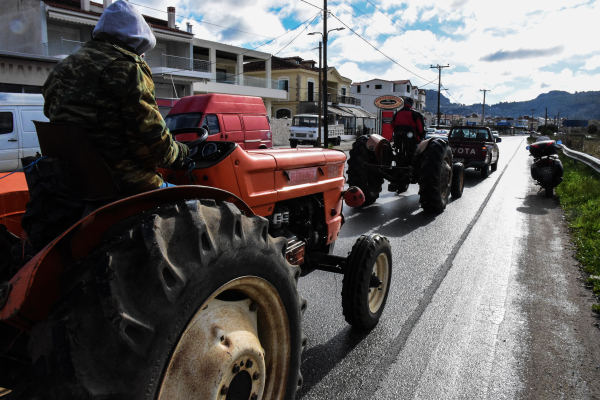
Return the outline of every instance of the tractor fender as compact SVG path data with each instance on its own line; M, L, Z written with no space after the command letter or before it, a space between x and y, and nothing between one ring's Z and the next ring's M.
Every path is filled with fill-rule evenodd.
M182 200L201 199L211 199L217 201L231 202L247 216L255 215L252 209L242 200L230 192L210 187L200 186L178 186L147 192L122 199L99 208L77 222L43 249L21 269L10 281L8 298L0 308L0 320L27 331L34 325L46 318L52 305L60 296L59 278L65 267L86 256L100 244L103 234L112 226L129 217L162 205Z
M386 139L384 137L377 134L372 134L367 141L366 144L367 149L375 154L379 165L390 166L393 158L392 149L391 143Z

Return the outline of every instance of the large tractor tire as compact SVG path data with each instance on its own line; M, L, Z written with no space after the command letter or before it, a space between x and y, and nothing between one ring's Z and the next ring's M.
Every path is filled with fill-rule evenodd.
M388 239L378 234L362 235L354 245L349 255L342 285L342 300L343 314L347 322L355 328L365 330L371 329L376 326L384 309L391 283L392 265L391 248Z
M159 207L130 218L110 229L104 237L104 242L96 251L68 268L62 278L64 296L54 306L49 318L32 329L30 349L34 365L30 379L13 392L16 398L65 399L282 399L292 400L302 380L300 373L301 352L306 343L301 330L301 319L306 302L300 298L296 288L300 270L285 260L286 239L269 237L267 220L259 216L245 217L233 204L209 200L190 200Z
M421 207L427 212L438 213L442 212L445 208L447 204L451 189L452 171L452 154L450 146L444 140L432 140L421 155L420 161L421 165L419 175L419 191Z
M383 177L369 171L364 164L378 164L375 154L367 149L366 144L369 136L360 136L353 144L349 153L348 166L348 184L351 186L356 186L361 189L365 196L365 201L361 207L365 207L376 202L382 189L382 186L384 181Z

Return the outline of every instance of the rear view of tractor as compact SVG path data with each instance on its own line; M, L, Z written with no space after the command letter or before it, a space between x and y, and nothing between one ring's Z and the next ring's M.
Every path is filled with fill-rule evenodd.
M179 186L126 197L99 198L85 170L101 174L107 167L85 143L85 132L72 126L68 131L52 132L52 126L37 125L43 156L32 168L40 184L58 170L70 172L62 177L85 206L81 217L30 258L23 260L18 250L25 240L20 223L32 188L21 172L4 178L0 193L0 248L3 261L0 281L0 388L11 389L11 399L284 399L292 400L301 384L300 359L308 339L303 335L301 320L307 304L297 291L298 278L318 269L343 275L342 306L345 319L357 329L371 329L376 325L384 309L391 282L392 265L391 250L386 238L376 234L360 236L347 258L332 254L343 223L342 202L360 206L363 194L355 187L344 192L344 152L319 149L243 150L235 143L206 141L208 134L202 127L172 132L188 136L194 157L181 170L161 169L164 179ZM69 144L80 149L76 158L61 152L62 146L44 147L48 139L81 141Z
M395 133L393 143L379 135L360 136L353 144L348 162L348 183L361 189L365 196L365 206L375 203L382 189L384 180L389 180L388 191L399 193L407 191L410 184L418 184L421 207L428 212L438 213L444 211L451 193L454 198L461 198L464 186L464 166L459 163L453 163L452 152L447 141L439 138L428 139L419 142L414 132L410 130L404 130Z

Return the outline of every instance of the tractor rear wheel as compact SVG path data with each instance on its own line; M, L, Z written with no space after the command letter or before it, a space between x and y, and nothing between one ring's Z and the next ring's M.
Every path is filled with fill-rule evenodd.
M343 314L347 322L355 328L367 330L376 326L384 309L391 283L392 265L391 248L388 239L378 234L362 235L354 245L347 260L347 265L342 284L342 300Z
M32 329L31 354L35 364L40 364L35 382L25 385L21 398L30 398L39 393L43 399L172 399L176 398L227 399L234 398L293 399L302 379L300 372L301 353L306 343L301 330L301 316L305 306L296 289L300 270L285 260L286 240L269 237L267 220L258 216L246 217L233 204L208 200L190 200L159 207L127 219L109 230L101 247L66 270L61 280L66 294L54 305L51 317Z
M451 189L452 171L452 153L447 141L433 139L422 153L420 160L421 164L419 178L419 191L421 207L427 212L439 213L443 211L447 204Z
M365 207L375 203L381 191L384 180L382 177L369 171L364 164L377 164L377 160L375 154L367 149L366 144L369 136L360 136L353 144L349 153L348 166L348 184L351 186L356 186L360 188L364 194L365 198L365 203L360 207Z
M451 194L454 199L458 199L458 198L462 197L463 192L464 188L464 165L461 163L454 163L452 169L452 179Z

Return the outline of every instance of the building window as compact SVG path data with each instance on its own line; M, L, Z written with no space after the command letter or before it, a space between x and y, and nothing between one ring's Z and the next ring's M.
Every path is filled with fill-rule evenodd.
M286 79L282 79L278 81L279 89L280 90L284 90L287 92L289 92L289 81Z
M5 134L14 132L13 131L13 116L12 112L0 112L0 134Z
M410 90L410 85L407 85L407 87L406 92L410 93L411 89Z
M278 119L287 118L291 118L292 114L290 110L288 109L278 109L276 112L276 118Z
M375 84L375 89L382 89L382 85L380 84L376 85Z
M346 96L346 88L344 87L342 87L341 92L342 96Z
M371 87L369 86L371 85L366 85L367 88Z
M357 93L361 93L361 85L357 85Z

